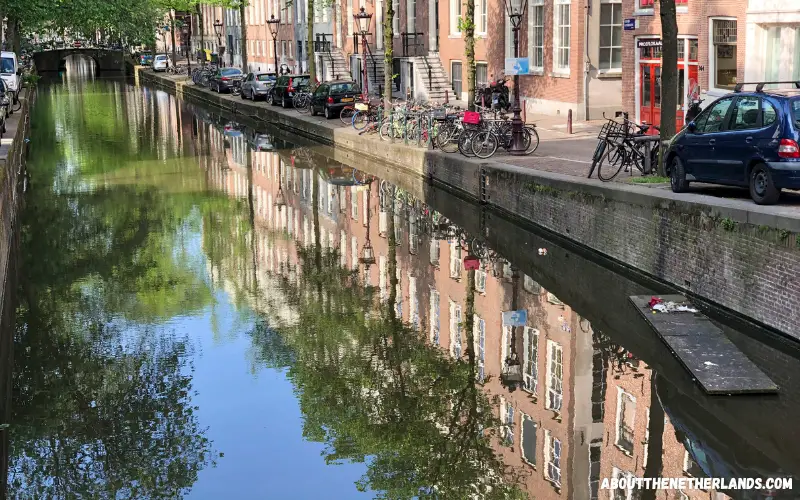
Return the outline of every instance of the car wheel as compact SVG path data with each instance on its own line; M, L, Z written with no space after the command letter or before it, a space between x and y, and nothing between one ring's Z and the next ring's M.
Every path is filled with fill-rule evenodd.
M310 113L312 117L317 115L316 109L314 105L312 104L310 107Z
M682 193L687 191L689 183L686 179L686 172L681 160L676 154L672 159L670 167L670 183L672 191L676 193Z
M775 186L769 169L762 163L755 165L750 174L749 186L751 198L759 205L768 205L777 203L779 199L781 190Z
M324 115L326 119L331 119L332 115L330 110L326 105L324 108Z
M282 107L284 108L288 108L289 106L285 95L282 99Z
M240 96L242 100L246 100L247 98L246 94L244 93L246 92L241 91L240 94Z

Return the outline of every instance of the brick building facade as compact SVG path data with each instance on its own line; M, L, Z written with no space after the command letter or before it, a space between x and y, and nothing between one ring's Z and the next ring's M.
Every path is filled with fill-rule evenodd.
M678 128L682 127L684 114L690 104L687 94L697 84L700 96L708 101L733 90L735 83L743 81L745 69L746 16L747 2L740 0L677 0L677 10L679 53L678 108L676 112ZM661 51L660 46L661 28L658 0L630 0L623 2L624 19L635 19L636 29L623 32L622 98L623 106L637 122L660 123L661 109L661 90L659 85L661 70Z

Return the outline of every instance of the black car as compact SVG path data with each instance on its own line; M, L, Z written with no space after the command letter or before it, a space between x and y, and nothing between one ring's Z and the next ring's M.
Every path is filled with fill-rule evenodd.
M226 92L230 92L233 87L240 85L244 75L240 69L236 68L220 68L210 77L208 84L208 88L219 93Z
M338 81L326 82L320 85L313 94L311 105L311 112L312 116L320 112L324 114L325 118L329 119L338 115L342 108L352 104L361 91L357 83L350 80L343 80Z
M281 104L284 108L292 106L292 100L296 92L307 89L310 82L310 74L303 74L301 75L285 75L278 77L275 86L273 87L272 104L275 105Z

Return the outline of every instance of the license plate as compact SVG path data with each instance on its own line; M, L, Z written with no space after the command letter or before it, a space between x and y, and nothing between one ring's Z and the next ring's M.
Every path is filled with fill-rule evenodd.
M342 97L341 102L351 102L355 99L353 98L343 98Z

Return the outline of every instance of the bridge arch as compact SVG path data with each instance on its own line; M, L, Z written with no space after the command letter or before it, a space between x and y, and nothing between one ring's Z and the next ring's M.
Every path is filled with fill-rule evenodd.
M38 72L42 73L53 72L57 72L64 68L65 62L68 57L75 55L80 55L94 60L97 71L112 71L116 72L125 71L125 60L123 50L117 50L93 48L63 48L65 49L47 50L34 53L33 58Z

